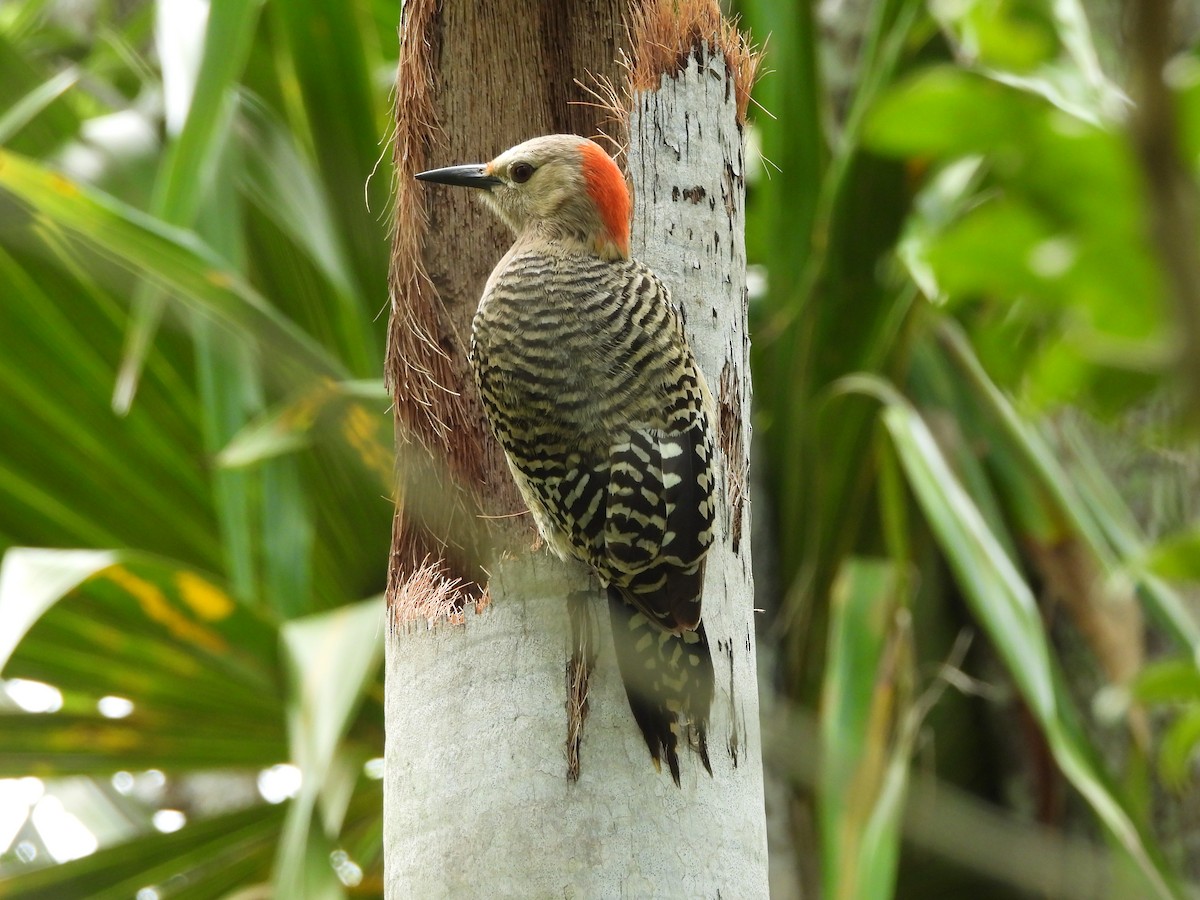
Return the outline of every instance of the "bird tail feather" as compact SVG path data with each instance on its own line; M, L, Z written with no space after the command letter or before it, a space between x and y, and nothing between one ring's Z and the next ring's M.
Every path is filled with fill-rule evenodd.
M711 654L702 622L694 630L668 631L630 604L619 588L609 586L608 591L609 607L617 659L631 709L656 766L660 769L664 757L676 785L680 783L678 751L679 738L682 733L699 755L706 770L712 774L707 748L708 717L714 690L714 673Z

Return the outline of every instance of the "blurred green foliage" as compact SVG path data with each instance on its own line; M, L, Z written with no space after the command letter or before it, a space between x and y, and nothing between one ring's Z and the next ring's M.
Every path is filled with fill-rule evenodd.
M384 3L97 3L84 6L22 1L0 9L0 137L0 292L5 300L2 378L5 441L0 456L0 542L7 550L0 587L4 676L45 682L61 691L63 710L49 716L6 711L0 739L0 775L54 778L98 776L77 812L102 840L98 853L54 867L39 833L26 825L0 864L0 893L27 896L131 896L144 887L172 896L213 896L260 882L289 897L381 892L379 769L363 765L382 754L382 600L391 518L391 424L380 380L386 296L389 80L395 67L396 10ZM249 772L216 819L176 799L193 821L174 834L157 835L150 814L171 804L169 793L138 803L114 787L113 772L166 772L168 791L196 773ZM253 774L290 761L303 772L295 797L282 808L262 804ZM114 720L103 715L101 697L128 698L133 710Z
M269 883L279 896L382 894L380 804L382 601L390 524L391 426L381 382L389 218L389 89L395 71L397 7L379 0L234 3L151 3L12 0L0 7L0 550L0 672L56 687L63 706L53 715L0 710L0 779L38 775L50 791L86 775L90 801L79 813L102 838L98 852L54 867L28 824L0 862L0 896L209 896ZM771 524L755 551L778 563L759 587L782 694L815 714L826 763L812 784L787 788L816 795L821 851L801 846L829 897L924 895L905 803L928 730L937 738L936 774L993 801L1008 792L977 721L1027 718L1053 768L1109 843L1092 849L1112 870L1113 894L1176 896L1196 873L1184 850L1188 836L1164 832L1162 808L1192 796L1200 719L1197 616L1175 586L1199 579L1195 513L1163 530L1137 519L1094 445L1054 417L1064 405L1114 423L1115 435L1195 460L1170 415L1179 334L1128 129L1127 72L1106 72L1098 61L1122 57L1110 34L1096 35L1073 0L881 0L819 5L808 0L742 0L743 23L769 44L752 137L768 162L751 176L748 247L766 287L753 301L759 515ZM294 762L304 778L286 805L266 805L252 788L215 814L196 803L181 831L157 834L150 815L170 798L134 801L110 775L160 769L175 786L202 772L253 773ZM943 686L980 661L952 656L961 627L969 624L1021 701L983 712ZM1182 159L1200 167L1200 55L1184 46L1168 67ZM966 872L953 889L1013 896L1042 889L1029 870ZM1057 591L1087 659L1063 658L1043 597ZM1075 678L1083 665L1120 701L1106 720ZM1067 823L1010 813L1006 822L1032 836ZM104 715L103 697L133 701L125 718ZM1150 429L1128 426L1132 414L1165 407ZM970 837L978 821L943 825Z

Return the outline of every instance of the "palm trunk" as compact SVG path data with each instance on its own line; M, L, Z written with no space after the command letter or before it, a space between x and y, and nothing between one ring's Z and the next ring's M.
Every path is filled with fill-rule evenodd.
M767 864L755 667L747 476L749 380L744 280L742 148L735 73L726 72L723 52L696 51L682 71L667 70L658 90L635 94L628 167L636 189L634 252L659 272L684 310L690 338L719 406L723 505L718 511L718 542L708 559L703 614L718 675L707 744L714 774L706 773L697 755L683 747L681 788L655 769L631 713L616 663L603 594L588 574L522 542L490 569L486 601L449 616L422 620L432 585L393 572L393 633L387 643L384 871L388 896L765 897ZM448 309L475 303L475 294L442 298ZM485 153L437 159L438 164L487 158L499 145ZM684 22L676 41L689 49L694 38ZM399 395L406 387L390 369Z

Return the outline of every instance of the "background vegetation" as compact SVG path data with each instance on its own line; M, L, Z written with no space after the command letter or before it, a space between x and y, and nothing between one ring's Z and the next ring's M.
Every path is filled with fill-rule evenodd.
M1185 425L1195 419L1187 267L1198 264L1194 175L1200 162L1200 56L1181 22L1158 96L1137 80L1146 48L1116 6L1045 0L745 1L745 25L770 43L752 138L765 159L752 176L748 241L755 268L757 507L765 694L779 714L767 734L772 814L782 821L776 889L840 896L1177 896L1200 880L1195 751L1200 735L1200 633L1188 585L1200 577L1200 461ZM390 522L390 419L379 379L386 308L389 93L396 62L395 2L311 0L260 3L136 2L9 0L0 9L0 631L0 895L118 897L253 895L380 894L381 605ZM1185 174L1178 217L1163 207L1152 176L1175 165ZM1156 95L1176 118L1145 120ZM1156 127L1168 140L1152 155L1144 138Z

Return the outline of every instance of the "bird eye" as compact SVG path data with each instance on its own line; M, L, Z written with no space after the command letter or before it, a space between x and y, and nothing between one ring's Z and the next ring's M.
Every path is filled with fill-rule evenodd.
M524 162L517 162L510 169L510 176L513 182L518 184L522 184L526 182L531 178L535 168L531 164Z

